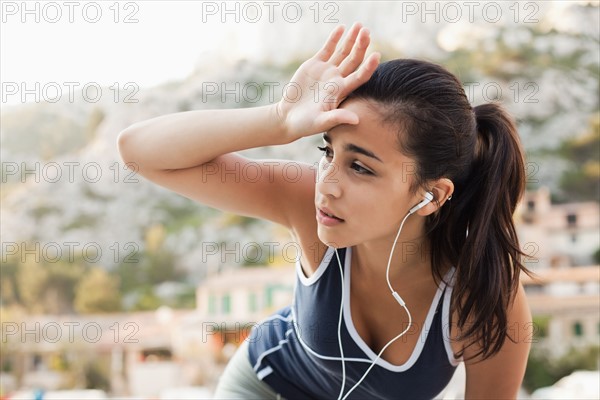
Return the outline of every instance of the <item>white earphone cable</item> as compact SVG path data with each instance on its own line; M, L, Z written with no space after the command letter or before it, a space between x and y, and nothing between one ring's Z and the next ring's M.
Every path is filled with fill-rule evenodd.
M338 396L338 400L340 400L344 390L346 381L345 361L344 358L343 347L341 339L341 326L343 310L344 298L344 277L342 265L336 247L335 249L336 255L340 272L341 280L341 288L342 294L341 296L340 307L338 325L338 340L339 346L342 365L342 375L343 373L342 383L340 388L340 392Z
M338 400L345 400L351 392L355 390L366 377L367 375L374 366L388 346L401 337L409 330L412 324L412 317L402 298L400 296L392 287L389 277L389 271L394 250L404 224L406 220L413 212L408 212L402 221L391 250L386 271L386 279L393 296L405 310L409 319L407 328L387 343L382 349L358 382L349 390L342 399L342 395L345 387L346 378L344 354L343 353L343 347L341 341L341 332L340 334L342 316L344 299L344 279L342 265L336 248L335 251L342 279L342 298L340 308L340 314L338 324L338 339L342 364L342 372L343 376L341 388L338 398Z
M346 394L342 400L346 399L349 394L360 385L370 371L374 366L376 362L381 356L388 346L401 337L409 330L412 322L412 317L406 306L403 306L407 313L409 317L409 322L407 328L401 333L387 343L382 349L379 353L376 358L361 378Z

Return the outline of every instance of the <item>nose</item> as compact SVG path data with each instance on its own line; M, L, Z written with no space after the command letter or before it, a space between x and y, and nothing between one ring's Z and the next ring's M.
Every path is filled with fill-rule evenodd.
M316 188L317 192L324 196L338 198L342 195L341 176L340 170L338 165L332 161L330 162L323 158L319 164L319 168L317 172L317 179Z

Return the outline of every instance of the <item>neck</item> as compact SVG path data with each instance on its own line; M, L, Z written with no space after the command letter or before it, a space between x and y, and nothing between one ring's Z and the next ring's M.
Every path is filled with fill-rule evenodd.
M410 221L413 217L409 217L404 226L395 246L390 266L390 280L399 275L422 276L431 274L430 253L429 242L424 233L424 227L422 221L416 220ZM387 236L356 245L353 250L353 260L354 270L364 276L385 281L386 271L390 255L399 226L399 224L395 231Z

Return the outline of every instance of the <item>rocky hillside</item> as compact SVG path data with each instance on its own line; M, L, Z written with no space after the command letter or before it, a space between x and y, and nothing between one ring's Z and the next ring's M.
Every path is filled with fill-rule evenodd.
M114 91L104 87L105 95L98 103L78 102L36 103L7 107L2 110L2 207L1 211L3 254L18 252L23 256L38 243L40 256L52 259L59 247L64 254L83 254L109 269L148 245L148 233L158 226L163 227L163 246L179 255L181 266L192 272L191 279L200 279L207 269L241 263L231 258L221 261L222 253L210 256L216 246L262 246L267 242L289 240L287 233L267 222L232 216L194 203L148 182L125 168L118 156L116 139L119 132L134 122L167 113L205 108L248 107L268 104L268 85L280 88L289 79L308 48L316 49L326 32L308 33L299 53L287 52L286 59L275 62L239 61L219 64L210 61L200 62L195 72L183 81L135 91L130 104L121 100L133 93L132 88L120 88L118 103L113 100ZM597 29L598 23L598 7L582 5L568 8L560 21L553 14L540 12L539 23L531 24L446 24L424 24L410 20L405 24L370 24L374 39L373 49L383 52L385 59L396 57L424 57L445 64L462 79L474 105L497 97L516 115L535 176L535 185L545 184L559 191L559 175L570 163L552 153L566 139L585 132L598 109L599 46ZM314 147L320 140L313 136L289 145L249 150L243 153L252 157L279 158L315 163L320 155ZM230 89L237 83L247 89L237 101L223 101L211 91L223 84ZM368 19L377 17L370 10L357 8L354 12ZM294 25L292 35L298 43L299 28ZM255 102L256 90L262 90L263 95ZM268 35L258 35L266 40L276 40ZM98 248L101 254L96 261L94 255Z

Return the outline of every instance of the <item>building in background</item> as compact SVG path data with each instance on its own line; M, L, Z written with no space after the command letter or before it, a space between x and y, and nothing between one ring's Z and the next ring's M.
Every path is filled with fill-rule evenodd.
M584 349L591 346L597 346L600 342L600 266L575 267L547 268L536 272L537 277L533 279L525 275L522 279L534 320L534 337L519 337L519 339L532 341L554 357L560 357L566 353L572 348ZM510 331L522 335L524 330L513 326Z
M2 389L6 394L16 390L34 390L53 391L71 387L84 388L88 386L104 389L112 395L154 398L162 391L176 386L201 385L204 381L202 362L197 360L189 363L179 333L180 328L195 312L191 310L172 310L160 307L157 311L87 315L44 315L30 316L18 321L3 321L2 344Z
M277 310L291 304L295 281L295 265L230 268L206 278L196 289L196 310L174 310L164 307L152 312L120 313L99 315L33 316L18 322L3 321L3 385L5 391L41 388L52 391L66 386L70 378L80 383L88 379L83 376L69 377L67 367L79 364L91 364L108 379L108 392L114 396L154 397L174 387L214 388L227 362L238 346L249 334L253 326ZM600 242L600 217L597 203L580 203L552 205L546 188L526 194L515 215L519 239L527 256L525 263L537 276L532 279L523 274L522 278L534 319L534 337L526 337L525 327L508 327L520 340L530 340L557 358L573 347L583 348L600 343L600 265L594 265L594 256ZM448 395L464 387L459 373Z
M598 263L594 256L600 249L600 210L598 202L588 202L561 204L551 204L550 193L547 188L543 187L538 190L526 192L523 199L518 208L515 217L517 231L523 251L530 256L525 259L527 267L533 270L538 270L550 267L563 267L593 265Z
M206 279L197 289L197 308L199 317L204 323L203 332L206 336L207 341L214 350L218 352L229 343L237 346L248 336L252 327L277 310L291 304L295 277L294 266L278 266L276 267L254 267L230 269Z
M551 204L550 191L543 187L538 190L527 192L518 208L515 219L522 250L529 256L524 258L526 266L537 275L533 279L523 275L523 282L534 319L535 343L554 356L558 357L564 354L571 348L584 348L588 346L597 346L600 342L600 267L597 259L600 246L600 210L597 202L589 202L558 204Z

